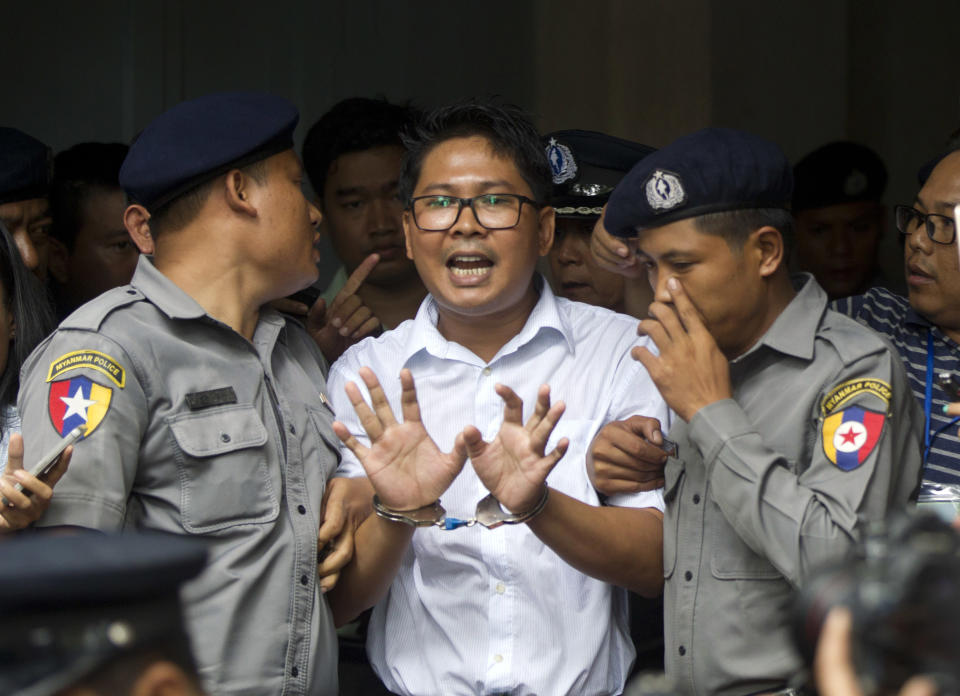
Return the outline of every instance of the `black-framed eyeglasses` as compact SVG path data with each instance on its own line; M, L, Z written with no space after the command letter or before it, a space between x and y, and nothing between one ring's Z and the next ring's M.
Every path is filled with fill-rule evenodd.
M418 228L424 231L446 231L452 228L459 218L464 206L470 207L477 222L486 230L497 230L513 228L518 224L524 203L540 209L543 205L523 195L506 193L489 193L467 198L444 195L430 195L411 198L409 207Z
M904 235L910 235L922 224L928 237L934 242L946 245L953 243L956 233L956 227L953 218L945 215L921 212L910 206L897 205L894 209L897 229Z

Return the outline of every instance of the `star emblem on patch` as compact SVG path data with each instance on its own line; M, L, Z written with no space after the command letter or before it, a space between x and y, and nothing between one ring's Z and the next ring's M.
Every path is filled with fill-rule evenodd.
M54 381L50 383L48 398L48 412L54 427L60 435L64 436L78 426L83 428L83 438L88 437L101 423L109 410L112 398L112 389L99 384L84 375L72 378Z
M851 471L859 467L873 451L879 440L886 420L886 414L855 406L832 413L822 421L822 439L824 452L828 459L843 471Z

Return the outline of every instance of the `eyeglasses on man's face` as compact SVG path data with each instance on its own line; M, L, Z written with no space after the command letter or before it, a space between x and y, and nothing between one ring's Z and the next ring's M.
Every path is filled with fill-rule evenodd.
M897 205L894 209L897 229L904 235L910 235L922 225L929 239L940 244L948 245L953 242L956 234L956 227L953 218L943 215L931 213L924 213L909 206Z
M469 206L479 225L488 230L508 229L516 226L519 222L523 204L528 204L536 208L543 207L537 202L523 195L504 193L489 193L467 198L444 195L426 195L412 198L409 207L418 228L424 231L448 231L456 224L465 206Z

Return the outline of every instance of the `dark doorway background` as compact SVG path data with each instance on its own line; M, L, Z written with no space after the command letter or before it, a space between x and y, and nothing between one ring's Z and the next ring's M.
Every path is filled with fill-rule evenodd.
M300 107L306 126L343 97L380 95L426 107L464 96L497 94L532 111L543 131L573 127L597 129L657 146L703 125L744 127L779 142L792 161L830 139L858 139L881 153L891 171L886 203L911 202L916 192L916 170L960 125L960 3L955 0L808 0L800 3L747 0L537 0L442 2L435 0L259 0L113 0L5 2L1 2L2 124L19 126L59 150L83 140L128 141L150 118L181 99L227 89L260 89L287 96ZM885 240L885 265L893 275L902 272L893 228Z

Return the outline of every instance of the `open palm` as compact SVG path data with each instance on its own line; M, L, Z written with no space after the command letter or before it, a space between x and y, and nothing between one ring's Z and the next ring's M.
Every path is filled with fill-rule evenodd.
M511 512L518 514L533 508L542 496L546 477L566 452L569 441L564 437L549 454L544 454L546 444L564 409L562 401L551 406L548 385L540 386L535 411L526 424L522 422L523 402L511 388L497 384L496 391L504 401L504 418L500 430L492 442L484 442L479 430L471 425L460 434L474 469L484 486Z
M462 437L458 437L453 452L442 453L422 425L413 376L407 368L400 372L402 422L397 421L375 374L366 366L358 371L370 394L372 407L365 402L359 389L353 382L348 382L345 390L364 429L370 440L370 447L363 446L342 422L334 422L334 431L361 463L375 491L384 505L395 510L412 510L431 504L447 489L463 467L467 456Z

